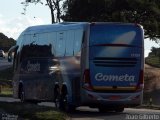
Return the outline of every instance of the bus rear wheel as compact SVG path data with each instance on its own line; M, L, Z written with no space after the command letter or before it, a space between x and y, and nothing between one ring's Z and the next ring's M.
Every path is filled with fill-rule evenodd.
M108 108L106 105L105 107L103 106L99 107L98 108L99 112L103 113L106 112L110 112L115 110L112 108Z
M25 102L25 93L23 87L21 87L20 92L20 100L22 103Z
M123 112L124 111L124 107L118 107L120 108L116 108L115 111L116 112Z
M67 87L65 86L63 86L61 90L61 93L59 87L56 87L58 88L54 90L55 99L54 97L55 107L58 108L60 110L64 111L65 112L74 112L76 107L75 106L70 104L68 101Z
M98 109L100 113L103 113L108 111L103 107L99 107Z
M74 112L76 108L75 106L68 103L67 95L61 95L60 100L59 104L60 103L59 105L61 106L59 106L61 110L62 110L69 113Z
M54 99L55 107L58 109L60 109L60 96L59 87L56 87L54 90Z

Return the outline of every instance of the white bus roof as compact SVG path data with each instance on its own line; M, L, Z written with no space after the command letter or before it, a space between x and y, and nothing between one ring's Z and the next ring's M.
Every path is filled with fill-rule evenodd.
M89 23L85 22L69 22L67 23L60 23L47 25L43 25L33 26L29 27L22 32L22 34L28 34L41 33L50 32L54 31L52 32L57 31L62 31L62 30L64 31L70 29L79 29L85 27L83 26Z
M92 24L92 23L94 24L111 24L109 25L115 24L113 25L117 24L130 25L136 25L132 23L122 23L116 22L118 23L114 22L91 22L91 23L89 22L63 22L61 23L51 24L47 25L43 25L31 26L27 28L23 31L19 37L25 34L31 34L44 33L51 32L62 31L74 29L83 29L85 25Z

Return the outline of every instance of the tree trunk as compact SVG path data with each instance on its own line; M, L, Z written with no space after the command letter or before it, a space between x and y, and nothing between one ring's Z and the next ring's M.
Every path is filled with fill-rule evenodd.
M56 22L55 21L54 12L52 8L51 11L51 18L52 24Z
M52 24L56 22L55 21L54 10L52 0L46 0L48 6L49 6L51 14L51 20Z
M57 22L60 22L60 13L61 15L59 3L61 1L57 0L56 0L56 4L57 12Z

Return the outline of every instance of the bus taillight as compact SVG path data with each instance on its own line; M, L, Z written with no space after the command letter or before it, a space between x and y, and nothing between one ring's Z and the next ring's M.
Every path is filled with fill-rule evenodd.
M144 87L144 73L142 69L140 72L139 79L136 89L136 91L141 91Z
M83 87L88 90L93 90L93 88L91 84L90 75L90 71L91 70L87 69L84 71L84 74L83 79L84 83Z

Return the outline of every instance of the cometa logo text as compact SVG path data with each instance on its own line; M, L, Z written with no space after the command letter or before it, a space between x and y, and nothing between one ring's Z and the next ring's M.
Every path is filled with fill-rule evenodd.
M98 81L115 81L120 82L118 81L122 82L125 81L134 82L135 78L135 76L126 74L122 75L105 75L102 73L98 73L95 75L95 79Z

